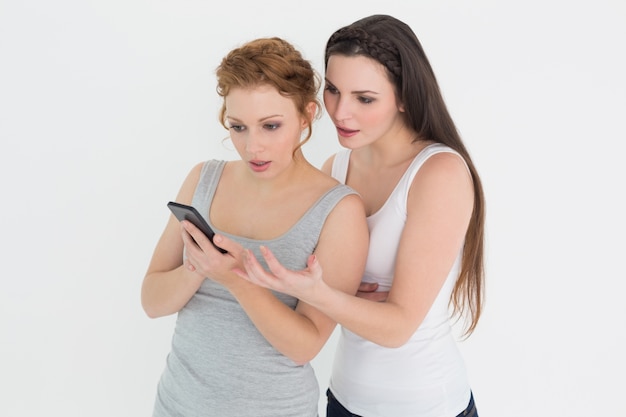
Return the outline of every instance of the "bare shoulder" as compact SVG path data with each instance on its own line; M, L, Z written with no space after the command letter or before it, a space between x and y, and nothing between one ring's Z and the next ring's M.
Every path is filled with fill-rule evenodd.
M447 152L440 152L429 157L423 164L415 176L409 192L409 212L412 208L420 210L426 207L442 211L457 210L462 213L470 212L473 204L473 180L465 162L457 153Z
M424 172L444 174L459 175L469 177L469 171L465 162L461 156L452 152L438 152L427 159L423 164L419 172Z
M355 193L350 193L341 198L332 209L323 227L323 231L329 231L334 234L338 233L347 237L347 235L360 235L361 232L367 231L366 214L365 207L361 197Z
M358 194L354 193L347 195L338 202L333 212L337 212L339 216L346 216L344 217L356 216L366 218L365 210L363 202L361 198Z
M186 204L190 204L192 200L196 187L199 181L204 162L199 162L191 168L186 177L180 189L176 200L181 203Z
M192 167L189 173L188 177L195 177L196 179L199 178L201 172L206 162L198 162Z
M413 182L413 186L419 185L426 186L430 184L434 186L443 186L447 185L455 187L456 186L463 188L468 187L472 188L472 182L471 175L467 166L462 157L455 153L449 152L440 152L429 157L423 164L416 175Z

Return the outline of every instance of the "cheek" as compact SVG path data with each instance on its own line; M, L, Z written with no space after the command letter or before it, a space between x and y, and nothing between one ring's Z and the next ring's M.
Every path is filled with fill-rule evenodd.
M389 113L381 110L380 108L368 107L360 113L360 119L361 123L374 128L381 127L387 124L387 122L390 118Z
M324 91L323 96L324 105L328 113L332 113L334 110L336 106L337 98L336 100L336 95L332 94L327 91Z
M231 137L230 141L237 152L241 155L243 155L243 152L245 152L245 141L240 139L234 139Z
M392 127L395 119L392 113L377 108L376 110L364 111L360 113L358 121L359 129L364 133L365 137L371 138L378 138L387 134Z

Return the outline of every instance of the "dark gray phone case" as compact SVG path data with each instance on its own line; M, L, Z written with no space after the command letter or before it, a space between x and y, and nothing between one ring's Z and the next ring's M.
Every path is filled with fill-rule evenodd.
M216 249L223 253L227 253L227 251L216 246L213 242L214 232L206 221L194 207L170 201L167 205L172 212L179 221L187 220L193 224L207 236Z

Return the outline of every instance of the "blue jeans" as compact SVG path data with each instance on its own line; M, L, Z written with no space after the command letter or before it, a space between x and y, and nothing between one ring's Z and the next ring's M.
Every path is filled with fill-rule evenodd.
M327 390L327 400L328 398L327 407L327 417L361 417L357 415L352 413L340 404L334 396L330 390ZM466 409L456 416L459 417L478 417L477 409L476 408L473 397L473 394L471 394L469 403Z

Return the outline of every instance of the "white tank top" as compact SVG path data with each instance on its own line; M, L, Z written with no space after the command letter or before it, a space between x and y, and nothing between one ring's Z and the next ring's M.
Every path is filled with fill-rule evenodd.
M461 250L441 290L421 325L406 344L398 348L385 348L364 339L342 327L329 386L337 400L352 413L366 417L455 417L466 408L470 398L470 388L463 360L451 333L449 303L450 296L460 271L462 252ZM370 233L370 247L363 281L379 283L380 291L388 291L392 285L397 250L407 215L406 209L408 192L417 171L430 156L440 152L458 153L445 145L435 144L428 146L416 156L383 206L367 219ZM332 176L345 184L351 150L344 150L336 154L332 168Z

